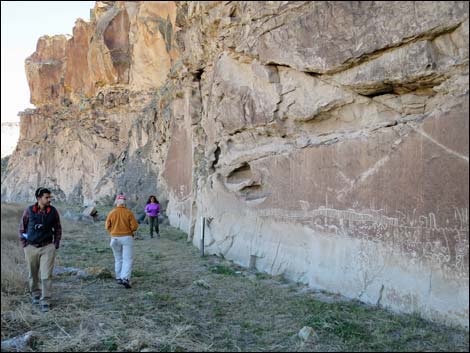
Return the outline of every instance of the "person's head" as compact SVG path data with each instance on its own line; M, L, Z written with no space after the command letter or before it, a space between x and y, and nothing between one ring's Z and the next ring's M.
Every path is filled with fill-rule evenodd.
M51 200L51 192L49 189L42 187L40 187L36 190L35 195L36 199L39 206L42 207L50 206Z
M155 197L157 196L152 195L148 198L147 203L147 204L152 203L156 203L158 204L159 202L157 198Z
M126 196L122 193L118 195L117 194L116 201L116 205L125 205L126 203Z

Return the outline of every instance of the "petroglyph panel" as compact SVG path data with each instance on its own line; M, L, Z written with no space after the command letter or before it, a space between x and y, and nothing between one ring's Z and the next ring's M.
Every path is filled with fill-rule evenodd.
M253 172L261 175L263 189L267 191L265 200L258 207L257 214L264 219L274 219L284 222L300 223L322 234L332 234L385 243L391 253L403 255L412 263L422 263L427 267L442 269L447 278L469 278L469 259L468 160L468 102L463 102L447 112L429 118L422 124L399 126L370 136L366 139L345 140L336 144L302 149L287 156L283 155L258 159L250 164Z
M414 211L408 215L398 210L399 217L389 217L384 215L382 210L363 210L359 212L352 210L342 210L321 206L320 208L306 211L287 211L280 209L260 210L259 215L263 217L273 218L284 221L294 221L308 226L320 233L330 233L342 236L358 237L366 240L387 242L390 252L407 255L411 264L420 261L427 261L438 266L447 273L448 277L468 278L468 253L469 249L468 238L468 208L455 209L453 226L439 226L436 222L436 217L434 213L417 216Z

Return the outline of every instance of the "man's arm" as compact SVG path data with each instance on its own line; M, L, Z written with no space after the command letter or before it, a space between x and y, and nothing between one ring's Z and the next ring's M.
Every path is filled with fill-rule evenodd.
M26 208L23 213L23 215L20 221L19 228L19 238L21 243L23 247L26 247L28 244L27 240L23 237L23 233L26 233L28 227L29 219L29 215L28 208Z
M56 249L58 249L59 248L62 234L62 230L60 221L60 217L58 212L56 209L56 218L54 224L54 244Z

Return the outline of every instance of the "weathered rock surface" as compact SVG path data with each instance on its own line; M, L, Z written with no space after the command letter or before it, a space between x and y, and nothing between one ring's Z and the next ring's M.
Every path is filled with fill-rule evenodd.
M428 318L468 326L469 260L469 205L468 2L286 2L97 2L89 22L77 21L73 37L42 37L35 52L26 62L32 100L38 109L22 112L19 148L11 155L2 187L2 200L30 200L37 185L48 185L59 199L87 204L112 203L117 192L125 191L131 204L142 208L149 194L156 194L164 206L171 224L188 231L188 239L200 247L200 217L206 217L205 252L219 254L242 265L302 282L317 289L324 289L404 312L418 311Z
M64 87L62 82L65 72L65 64L67 40L66 36L62 35L52 37L46 36L41 37L38 41L35 53L26 59L26 73L31 95L31 103L37 106L45 104L60 104L61 97L64 97Z
M236 50L258 57L264 63L271 63L290 66L301 71L324 73L338 71L368 57L378 55L386 49L396 47L417 38L432 37L455 28L467 19L468 3L462 2L434 2L430 4L409 1L400 3L394 2L323 2L296 2L291 4L283 2L274 2L269 9L256 7L264 7L262 3L255 5L248 5L242 10L246 16L246 23L243 27ZM255 21L252 25L248 20Z

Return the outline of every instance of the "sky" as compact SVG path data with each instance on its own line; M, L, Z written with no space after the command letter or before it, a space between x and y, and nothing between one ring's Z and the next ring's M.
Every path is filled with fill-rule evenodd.
M33 106L29 103L30 97L24 66L25 59L35 51L38 38L44 35L72 34L74 25L77 18L89 21L90 17L90 10L94 7L95 1L69 1L65 2L45 1L1 1L1 122L15 122L19 121L17 113Z

